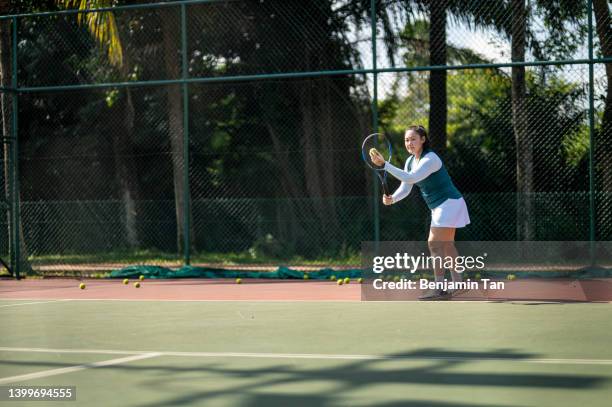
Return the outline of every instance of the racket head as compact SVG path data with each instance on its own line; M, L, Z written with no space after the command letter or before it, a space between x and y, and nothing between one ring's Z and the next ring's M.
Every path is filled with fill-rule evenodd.
M370 153L369 153L372 148L375 148L383 157L385 161L390 161L392 153L392 146L390 141L384 133L372 133L365 138L362 144L362 157L365 163L371 168L375 170L383 170L383 167L379 166L375 164L371 161Z

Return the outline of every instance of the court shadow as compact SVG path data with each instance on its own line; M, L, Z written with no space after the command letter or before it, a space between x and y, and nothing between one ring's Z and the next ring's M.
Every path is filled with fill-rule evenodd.
M243 407L290 407L341 406L338 402L333 402L324 396L313 395L267 395L257 394L239 405ZM395 402L372 403L367 405L378 407L477 407L478 404L468 403L437 402L430 400L402 400ZM487 404L486 407L502 407L502 405L495 405ZM505 403L503 407L509 406Z
M239 394L243 400L240 405L253 407L258 406L342 406L342 394L363 390L370 395L375 394L377 386L398 385L422 385L437 386L442 393L446 386L471 388L478 387L514 388L524 391L531 389L564 389L587 390L599 387L610 381L610 377L593 375L518 373L501 373L497 370L475 373L446 369L471 362L492 361L524 363L538 355L504 349L482 352L465 351L461 352L430 348L386 355L381 359L358 360L322 368L298 367L294 364L279 364L272 367L249 369L232 369L220 365L203 367L206 372L228 378L262 378L251 385L242 385L220 391L205 391L186 394L158 403L141 404L141 407L160 407L164 405L190 405L231 394ZM462 407L484 405L477 403L458 403L450 401L421 400L405 395L396 402L382 401L377 403L375 396L368 400L368 405L379 407L419 406L442 407ZM303 394L271 394L264 391L276 386L290 385L292 389L300 385L307 387L314 382L324 382L332 384L332 389ZM163 380L148 385L163 385ZM490 403L486 406L496 406Z
M138 403L139 407L185 406L214 404L228 397L239 397L243 406L342 406L354 391L368 396L367 405L379 407L420 406L443 407L491 406L486 404L414 399L403 385L425 385L432 389L432 398L437 399L446 389L515 389L521 392L542 389L586 391L609 385L612 380L609 375L585 374L573 374L557 369L552 372L532 372L525 368L506 370L499 369L499 363L513 363L519 366L545 361L539 355L507 349L496 349L482 352L449 350L434 348L424 348L415 350L355 360L339 359L284 359L283 363L253 362L258 359L188 358L189 366L177 365L177 358L173 358L173 364L164 364L162 358L117 365L96 367L95 370L132 374L141 379L139 387L155 389L165 395L163 400ZM4 360L1 365L11 365L59 368L74 365L59 362ZM398 390L391 399L398 399L402 401L376 401L376 394L386 395L390 391L388 386ZM238 363L242 360L249 360L248 366L262 366L241 368ZM215 379L215 385L210 385L211 377ZM180 382L181 392L175 391ZM469 369L459 369L464 366L471 365ZM109 389L115 384L108 382ZM506 407L508 400L503 400Z

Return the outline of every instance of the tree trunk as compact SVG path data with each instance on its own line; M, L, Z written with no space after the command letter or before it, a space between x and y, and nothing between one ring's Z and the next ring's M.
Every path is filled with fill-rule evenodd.
M533 157L532 146L528 131L525 71L525 66L512 66L512 116L516 147L517 179L517 240L533 240L534 236L533 229L533 208L531 196L533 191ZM527 15L525 5L525 0L512 0L512 41L511 50L513 62L525 62L525 36Z
M320 141L321 150L319 164L323 182L322 187L324 200L325 214L321 221L326 223L324 230L327 241L336 241L338 236L337 232L340 230L337 214L337 210L334 197L337 196L339 191L336 191L337 164L336 153L334 150L335 143L339 142L340 132L344 129L337 129L334 125L334 115L337 114L332 105L332 92L334 85L333 78L325 78L319 87L320 93L318 104L321 108L318 134Z
M609 240L612 233L612 227L609 215L612 208L610 192L612 194L612 74L612 63L605 63L606 77L606 92L604 112L601 126L595 140L595 158L601 183L600 186L605 195L599 200L601 202L598 208L599 225L606 228L600 231L602 240ZM612 20L608 6L607 0L593 0L593 6L595 17L596 30L601 48L603 57L612 57Z
M321 149L320 162L323 185L323 194L327 197L332 197L336 195L336 188L335 184L336 174L335 170L336 166L336 161L334 158L334 142L338 142L339 135L334 126L334 114L336 113L332 105L331 94L331 90L334 85L332 78L324 78L319 87L320 98L318 104L320 107L319 136ZM335 215L335 211L333 211L333 201L330 201L332 211L331 214Z
M287 147L282 144L281 140L270 120L265 120L265 124L273 145L275 161L278 167L278 175L283 192L283 196L287 197L287 204L277 210L279 233L278 238L286 244L289 252L293 252L297 241L304 235L303 227L297 220L298 216L303 216L309 212L303 205L300 192L299 180L295 175L294 167L291 164L290 154ZM288 223L284 227L280 226L284 223ZM293 202L292 198L296 199ZM296 209L298 214L296 216Z
M315 117L313 98L313 89L315 85L309 81L305 83L297 83L297 93L299 95L299 101L302 129L302 147L304 150L305 158L304 162L306 178L306 189L310 197L322 197L321 183L321 177L319 171L319 148L316 141Z
M189 164L183 161L184 136L182 96L180 85L172 85L167 88L168 120L169 137L171 142L174 190L177 230L177 247L180 254L184 249L184 240L185 236L184 223L185 216L191 215L184 213L184 199L185 187L183 170ZM163 12L161 17L163 37L164 59L167 79L176 79L181 77L179 68L181 58L180 51L180 23L177 13L171 12ZM194 245L193 233L191 233L191 245Z
M446 149L447 133L446 135L447 115L447 107L446 70L435 70L430 72L429 83L430 104L429 121L429 132L431 139L431 145L440 155L444 156ZM446 18L447 0L430 0L430 23L429 28L430 42L429 40L430 65L445 65L447 58L446 31Z
M307 195L312 203L308 209L312 208L313 216L317 221L320 226L313 229L309 224L308 235L311 244L318 249L324 240L325 227L323 225L327 216L323 200L324 197L322 183L324 182L320 168L323 154L320 147L319 138L324 135L319 134L319 122L320 118L315 110L315 100L318 93L315 88L318 84L312 83L312 79L306 82L296 84L298 88L296 94L299 95L299 102L302 133L301 146L304 152L304 175Z
M139 188L136 170L133 160L133 153L132 142L134 135L134 119L135 113L130 87L126 88L125 99L122 104L124 132L113 132L113 147L116 176L118 181L121 203L123 207L123 218L127 244L129 248L135 248L139 246L139 238L136 225L138 209L137 207L139 198Z

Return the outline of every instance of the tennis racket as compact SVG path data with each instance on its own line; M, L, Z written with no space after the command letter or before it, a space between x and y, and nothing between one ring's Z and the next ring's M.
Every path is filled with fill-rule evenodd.
M386 136L381 133L373 133L365 138L362 144L362 157L368 167L374 170L380 180L384 194L388 196L387 173L384 169L384 166L377 166L372 160L372 153L378 152L386 162L390 161L392 153L392 145Z

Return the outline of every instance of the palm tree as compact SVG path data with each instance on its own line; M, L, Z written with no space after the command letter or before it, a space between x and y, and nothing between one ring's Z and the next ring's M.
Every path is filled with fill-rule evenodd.
M529 137L526 100L525 66L512 66L512 113L516 148L517 196L517 239L530 241L535 236L532 229L533 211L530 195L533 190L533 156L532 141ZM512 42L511 46L512 62L525 62L527 13L524 0L512 0Z
M194 234L192 230L185 231L183 219L187 216L191 219L191 214L184 213L184 199L191 199L185 196L185 191L188 186L184 183L183 169L190 164L182 159L185 139L185 130L183 124L183 116L182 89L177 85L167 87L168 113L168 130L171 143L175 207L177 226L177 247L179 252L183 252L185 237L187 233L192 237L190 246L194 247ZM163 14L161 20L161 28L163 35L163 52L167 78L180 78L180 56L178 47L180 43L180 21L177 13L173 10Z
M447 70L431 70L429 78L429 93L430 97L429 128L432 147L437 151L444 155L446 149L447 135L446 131L447 117L447 90L446 88ZM446 65L447 61L446 23L447 17L448 0L430 0L429 5L430 18L429 53L431 66Z

